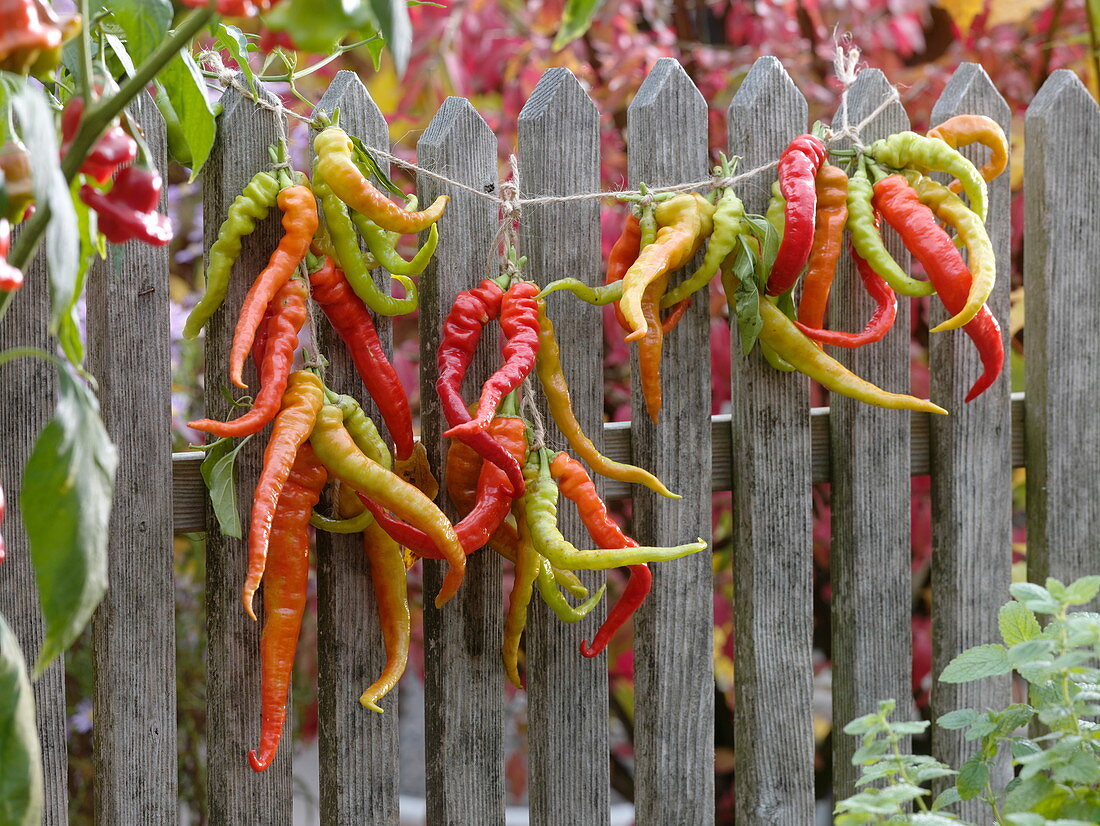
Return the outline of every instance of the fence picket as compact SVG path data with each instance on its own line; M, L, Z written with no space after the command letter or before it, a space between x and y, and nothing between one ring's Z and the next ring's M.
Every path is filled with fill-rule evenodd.
M933 646L932 710L934 718L957 708L1001 707L1011 701L1011 678L1007 675L964 684L942 683L935 679L951 659L964 649L999 639L997 616L999 606L1007 600L1011 574L1011 443L1010 380L1008 362L1000 379L978 399L965 405L962 398L981 369L973 343L959 330L929 335L930 398L950 411L950 415L933 417L931 433ZM961 64L932 110L931 123L935 125L957 114L983 114L996 120L1009 134L1011 114L1008 106L979 64ZM1000 324L1007 348L1011 272L1010 214L1011 210L1010 173L1005 173L989 185L989 215L987 226L997 259L998 282L988 304ZM961 765L975 749L959 732L936 727L932 729L933 755L953 766ZM975 800L960 805L958 815L967 820L980 820L987 807ZM929 322L934 325L948 317L939 300L932 300ZM977 146L961 150L980 165L989 153ZM995 786L1011 779L1008 761L1004 759Z
M654 824L711 824L714 816L713 683L713 608L711 555L709 550L679 560L653 565L653 588L635 621L635 691L644 701L635 706L635 801L639 826ZM641 544L666 545L710 536L710 428L709 301L698 296L674 332L666 338L661 377L665 400L657 426L649 419L639 385L637 348L632 346L632 441L634 461L656 475L684 498L671 501L637 485L633 492L635 537ZM657 186L703 179L708 171L706 102L679 63L664 57L655 64L628 109L628 172L631 182Z
M578 624L563 624L537 596L532 602L527 631L528 736L530 744L530 804L532 824L597 825L608 822L607 658L584 659L577 650L580 639L591 639L606 614L604 604ZM525 197L593 192L599 188L599 112L568 68L547 69L518 118L520 193ZM521 222L521 252L528 257L527 276L540 285L569 274L593 284L601 282L599 201L525 206ZM562 296L550 300L549 310L563 354L563 367L584 432L598 435L601 431L603 387L601 310ZM581 547L592 546L576 514L563 503L560 522L565 535ZM550 447L568 448L544 404L540 404ZM601 572L584 572L581 579L593 591L605 580ZM586 732L581 742L575 737L578 731Z
M258 744L261 658L262 588L254 609L261 622L251 621L243 610L240 597L247 566L247 542L224 536L210 511L206 536L207 680L207 737L209 823L237 824L245 811L255 823L288 826L291 822L291 722L288 715L282 746L275 761L260 775L249 767L247 753ZM223 96L218 140L204 170L204 246L209 249L232 202L256 171L269 168L268 146L278 142L280 130L276 114L257 106L231 87ZM221 390L229 386L227 357L238 311L254 276L262 270L281 236L279 210L275 210L245 239L222 308L213 316L206 329L205 410L207 417L224 420L234 415ZM236 496L245 532L267 430L250 441L238 454ZM255 390L257 375L250 359L245 366L244 380L252 389L233 393L238 397ZM272 99L269 92L261 86L260 93Z
M333 534L317 531L318 625L318 706L321 822L327 824L368 823L383 826L399 822L398 693L396 689L381 701L386 713L376 714L358 704L358 695L380 675L386 660L362 536ZM389 149L388 124L358 76L352 71L337 72L316 108L330 113L338 107L341 126L370 147ZM318 310L314 316L316 341L329 363L325 373L326 384L338 392L349 392L359 400L368 414L384 429L373 400L366 393L346 347ZM373 316L377 332L387 350L392 350L392 321L387 317ZM389 276L376 270L374 280L387 293ZM393 766L395 771L377 771L378 766Z
M150 479L165 479L171 472L171 369L167 247L154 248L136 241L123 246L109 246L109 259L97 263L88 277L87 328L90 367L98 381L101 410L108 432L118 448L119 462L111 521L108 566L109 589L93 617L93 737L95 817L98 823L170 824L178 822L175 682L174 607L175 584L171 489L164 484L149 484ZM150 97L141 95L130 110L140 124L158 170L166 169L165 126Z
M1092 183L1100 174L1100 110L1078 77L1066 69L1052 73L1031 103L1025 120L1025 292L1027 296L1025 348L1028 448L1027 494L1028 578L1041 584L1049 575L1066 582L1097 571L1100 554L1100 500L1095 491L1100 474L1100 418L1095 414L1100 404L1100 376L1095 355L1100 347L1100 282L1094 272L1100 253L1100 228L1095 219L1100 195ZM1098 610L1099 598L1089 610Z
M500 654L503 613L501 598L502 559L496 554L482 550L469 558L465 582L457 595L440 610L432 603L441 583L445 562L423 561L427 822L444 826L504 824L503 734L504 730L504 680ZM422 437L438 479L443 479L445 446L441 434L445 428L435 391L440 325L458 292L475 286L484 278L495 274L497 210L491 202L419 174L418 187L421 203L428 204L440 193L451 197L435 258L421 280L420 339L421 367ZM419 164L455 180L490 193L498 190L497 145L494 134L466 99L448 97L418 143ZM497 363L496 337L490 329L483 338L466 383L466 396L470 398ZM443 509L452 519L458 516L442 492Z
M911 665L910 624L912 593L911 579L909 414L876 408L833 393L829 399L832 470L831 502L832 532L830 563L832 590L832 699L834 734L832 741L834 798L851 796L858 773L850 761L859 741L840 732L843 726L856 716L876 710L879 699L897 698L900 717L911 714ZM831 349L831 354L858 375L892 392L909 392L910 301L901 298L893 331L879 343L855 350ZM830 304L830 329L860 331L874 308L847 253L840 264ZM862 70L848 94L848 123L859 124L881 104L892 90L881 70ZM860 139L866 144L909 127L902 103L894 102L863 128ZM907 256L898 236L886 228L887 247L903 266ZM845 122L839 109L833 125Z
M736 708L735 712L736 790L739 823L745 826L804 826L814 818L812 699L812 614L810 412L807 380L798 374L779 373L766 363L758 349L748 358L741 356L738 332L734 321L732 369L732 434ZM746 170L775 161L791 139L807 129L807 104L776 57L762 57L755 62L729 108L729 148ZM762 214L767 206L769 185L776 177L772 168L741 184L748 213Z

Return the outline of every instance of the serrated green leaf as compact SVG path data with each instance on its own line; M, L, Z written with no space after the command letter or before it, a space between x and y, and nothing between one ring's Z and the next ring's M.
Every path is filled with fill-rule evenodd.
M886 753L889 749L889 744L884 740L875 740L868 744L862 746L856 750L852 757L852 761L853 765L859 765L871 762Z
M953 826L960 822L957 818L940 813L928 812L914 813L909 820L910 826Z
M1059 580L1049 576L1044 583L1045 588L1055 600L1060 602L1064 600L1066 593L1066 586Z
M1013 758L1018 758L1037 753L1041 750L1040 746L1030 739L1023 737L1013 738L1009 741L1011 751Z
M104 4L112 14L113 19L126 35L126 49L135 62L140 63L166 38L172 22L172 4L167 0L105 0Z
M412 38L412 28L405 0L369 0L379 30L389 47L393 58L398 77L403 77L411 54Z
M998 623L1002 639L1005 645L1010 647L1037 637L1042 631L1034 613L1019 602L1013 601L1005 604L1000 610L998 617Z
M976 710L970 709L961 709L949 712L937 718L936 725L942 729L955 730L965 728L972 725L980 719L981 715Z
M930 726L930 721L900 721L891 723L891 728L895 734L904 735L913 735L923 733Z
M236 460L238 452L252 438L249 436L234 445L232 439L227 438L221 439L206 450L206 456L200 466L200 472L208 490L211 503L222 534L229 537L242 538L242 528L236 501Z
M1067 587L1062 601L1067 605L1077 605L1084 604L1092 600L1100 591L1100 576L1087 576L1077 580Z
M994 644L974 647L959 654L946 666L940 676L940 681L950 683L962 683L1007 673L1012 669L1005 647Z
M105 592L107 584L107 538L118 456L101 421L97 398L68 365L59 366L59 395L54 417L40 432L24 471L20 502L47 631L35 667L36 676L80 634Z
M32 692L23 655L18 642L4 618L0 614L0 766L5 767L0 773L0 823L12 826L37 826L41 823L44 792L41 757Z
M1052 793L1055 788L1054 782L1044 774L1034 774L1033 776L1023 779L1005 795L1003 810L1007 813L1018 813L1027 812Z
M851 735L859 735L870 731L878 719L878 715L868 714L856 718L843 727L843 733Z
M938 811L948 806L954 805L958 803L962 800L955 785L945 789L937 796L931 805L932 811Z
M1059 605L1048 590L1034 583L1015 583L1010 586L1010 591L1015 599L1036 613L1051 614L1059 613Z
M988 767L986 763L982 761L978 754L969 759L961 766L956 783L956 787L962 800L970 800L980 794L984 789L989 777Z
M191 180L195 179L206 162L213 147L216 135L216 120L214 111L206 96L204 80L194 60L186 50L182 50L163 69L158 78L179 121L180 133L190 152L191 160Z
M215 29L214 36L219 46L226 51L237 64L253 94L257 94L255 74L248 60L249 46L248 39L238 27L223 23L219 23Z
M1017 644L1008 649L1008 658L1015 667L1019 667L1034 664L1041 664L1047 662L1054 649L1054 641L1040 638L1028 640Z
M590 27L600 6L600 0L566 0L563 10L559 28L552 45L553 51L558 51L585 34Z

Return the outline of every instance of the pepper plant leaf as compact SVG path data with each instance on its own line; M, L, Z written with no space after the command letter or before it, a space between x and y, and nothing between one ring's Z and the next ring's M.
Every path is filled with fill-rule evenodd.
M0 764L5 768L0 774L0 823L16 826L37 826L41 823L43 804L43 785L42 764L35 717L33 697L24 659L18 642L4 618L0 614Z
M111 13L113 20L125 35L126 48L135 63L140 63L166 38L172 22L173 11L171 3L166 0L107 0L104 4Z
M733 303L744 354L748 355L752 350L763 327L763 321L759 309L759 292L754 274L756 257L752 249L743 237L739 240L743 247L742 254L737 263L737 273L738 279L733 298Z
M243 74L253 94L257 94L255 74L248 60L250 45L246 36L238 27L220 23L214 30L215 39L220 47L225 50L236 63Z
M403 77L411 54L412 38L412 28L407 5L405 0L369 0L379 30L391 52L398 77Z
M232 438L222 438L207 449L205 458L200 467L200 472L208 490L211 503L222 534L229 537L242 538L242 528L235 495L236 469L236 459L239 451L252 437L248 436L234 446Z
M158 81L163 87L173 110L178 117L181 137L187 144L191 158L191 180L195 179L207 160L214 144L216 133L216 119L215 112L207 97L203 77L193 58L186 50L182 51L169 62L158 76Z
M600 0L566 0L563 10L559 29L553 42L552 49L558 51L585 34L590 27L600 6Z
M20 501L46 627L45 637L35 667L36 676L80 634L105 592L107 584L107 538L118 456L103 424L96 396L67 363L59 366L59 395L54 417L41 431L24 470Z

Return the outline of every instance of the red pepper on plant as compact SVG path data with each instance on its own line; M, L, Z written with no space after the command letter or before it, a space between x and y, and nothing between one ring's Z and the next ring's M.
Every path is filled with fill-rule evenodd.
M861 279L867 292L876 302L876 308L864 329L859 333L850 333L816 328L797 320L792 321L807 337L824 344L848 348L854 348L878 341L884 337L892 327L896 317L898 303L896 294L886 281L879 276L863 258L853 249L851 253Z
M119 171L110 190L103 192L87 184L80 188L80 199L96 211L99 217L98 227L111 243L121 244L136 239L154 246L163 246L171 240L173 232L169 218L156 211L160 199L162 182L160 174L154 169L143 165L132 165Z
M80 168L80 172L90 177L100 184L106 183L121 165L129 163L138 156L138 144L115 120L100 136L90 150ZM84 112L84 100L79 97L73 97L66 105L61 116L62 137L61 156L66 155L77 132Z
M23 283L23 275L21 271L6 261L10 249L11 235L9 223L6 218L0 217L0 292L11 292L19 289ZM0 511L0 518L2 518L2 511Z
M780 190L786 201L784 232L767 284L767 295L772 296L781 295L793 286L809 257L813 242L816 207L816 176L828 152L821 139L809 134L805 134L793 139L778 161L777 174Z

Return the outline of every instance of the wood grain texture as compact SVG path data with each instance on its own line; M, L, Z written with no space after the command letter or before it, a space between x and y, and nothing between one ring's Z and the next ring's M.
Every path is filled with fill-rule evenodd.
M93 737L95 817L98 823L174 824L178 821L175 680L175 591L171 488L148 482L167 478L171 470L171 369L167 247L154 248L137 241L120 246L109 245L109 259L97 262L88 276L87 331L90 370L98 378L100 406L107 429L118 449L119 461L110 527L112 537L108 550L108 590L93 618ZM130 108L142 129L158 170L167 168L164 124L150 97L141 95ZM167 197L162 194L160 209L165 210Z
M377 678L386 662L375 598L361 534L341 535L317 531L318 626L318 696L321 823L330 825L365 823L396 826L399 819L398 692L395 688L381 703L386 712L380 715L361 706L357 698ZM387 123L356 73L342 70L333 79L316 109L331 112L339 106L341 126L369 146L389 150ZM316 307L317 341L329 364L325 371L326 384L335 392L353 394L385 434L384 425L356 370L346 347ZM392 322L386 317L373 316L378 334L387 350L392 352ZM388 293L388 274L376 270L375 282ZM332 507L331 495L325 505Z
M237 824L245 811L253 822L281 826L291 824L291 743L286 734L292 728L289 714L279 754L266 771L256 774L248 764L247 753L258 744L260 729L260 637L262 622L262 587L255 609L259 622L248 619L240 600L247 567L246 541L222 536L212 514L208 515L206 594L208 645L206 656L207 702L208 807L211 825ZM270 168L267 148L279 139L276 116L230 89L223 95L218 140L204 170L204 247L210 248L233 200L257 171ZM228 353L240 305L256 274L262 270L281 236L281 212L276 208L242 243L242 253L234 268L224 303L211 319L205 333L205 415L223 421L233 414L221 391L230 384L227 374ZM237 502L245 532L268 429L264 429L243 448L237 457ZM251 358L245 363L244 380L252 389L233 391L236 398L254 391L258 379Z
M635 619L635 800L638 826L712 824L714 816L713 683L713 591L710 553L704 552L671 562L653 564L653 588ZM638 380L632 380L632 447L635 460L684 498L668 499L636 485L633 494L634 537L643 545L669 545L710 536L710 416L709 313L706 301L696 300L674 332L665 339L661 378L665 401L657 426L648 417ZM641 182L656 186L702 179L707 175L707 104L679 63L665 57L655 64L628 109L628 175L633 186ZM638 376L637 347L632 347L632 375Z
M500 652L503 617L500 557L483 549L469 558L465 580L458 594L440 610L432 602L442 582L445 563L424 560L425 719L427 820L435 826L503 826L505 795L503 771L504 717L504 678ZM484 278L496 275L496 256L493 240L497 225L497 207L490 201L418 175L420 203L430 203L439 193L452 196L440 226L440 241L433 261L422 278L420 319L422 435L436 477L443 479L445 446L441 433L445 428L435 389L441 323L459 291L474 287ZM419 165L486 192L497 191L496 138L467 100L448 97L418 143ZM490 329L482 340L465 387L466 398L473 398L485 377L500 362L495 333ZM444 511L454 520L457 514L442 492Z
M1096 263L1100 258L1100 226L1095 219L1100 193L1091 183L1100 175L1100 110L1081 81L1070 70L1058 70L1049 77L1028 108L1025 125L1025 291L1027 295L1025 348L1028 448L1027 500L1028 577L1041 584L1049 575L1065 582L1100 571L1100 500L1094 488L1100 473L1100 418L1096 414L1100 400L1100 281L1096 276ZM1097 599L1089 610L1100 610Z
M0 367L0 420L3 437L0 452L0 482L7 500L6 516L0 528L6 547L6 559L0 566L0 609L19 642L29 669L33 667L45 635L28 544L20 514L20 490L23 470L41 428L51 419L56 402L56 367L39 358L21 358ZM64 664L62 655L32 684L42 756L45 795L43 824L64 826L68 821L67 784L67 751ZM30 346L52 351L53 344L46 332L50 312L45 252L44 246L24 272L24 285L14 299L0 327L0 351L17 346Z
M979 398L967 404L962 399L982 369L974 345L958 330L929 334L931 398L951 413L933 418L930 447L932 510L933 677L939 674L952 658L966 648L999 640L998 609L1007 599L1011 580L1012 532L1010 375L1007 366L998 381ZM980 65L968 62L957 69L931 113L933 126L957 114L983 114L995 120L1009 133L1011 111ZM1007 172L990 183L987 228L997 258L997 284L987 304L1000 323L1006 348L1011 274L1011 205L1010 176ZM1011 678L1007 675L958 685L933 681L932 717L960 708L1000 708L1011 702ZM961 732L932 727L933 755L955 767L974 754L974 743L964 740ZM962 819L979 821L989 809L977 801L968 801L956 808ZM940 301L931 301L930 325L948 317ZM989 153L978 146L962 151L980 166ZM1006 755L994 784L1005 784L1012 776Z
M833 676L832 713L838 729L857 716L876 710L880 699L897 698L900 715L908 714L911 679L910 615L912 603L908 413L877 408L831 393L830 406L832 536L830 566L832 581L831 623ZM909 392L910 329L910 301L902 297L898 303L898 314L892 331L881 341L860 349L828 348L832 356L858 375L890 392ZM829 329L860 331L875 308L846 250L838 267L830 302ZM857 125L872 113L893 90L880 69L862 70L848 93L847 122ZM833 790L836 800L852 795L859 772L850 762L859 740L839 734L833 737ZM902 103L894 102L864 127L860 139L866 144L910 127ZM887 246L903 267L908 257L896 233L886 230ZM833 120L834 126L845 122L842 108Z
M804 826L814 820L814 798L812 708L812 604L810 435L808 381L802 375L777 372L766 363L758 349L743 357L736 326L733 331L731 430L732 434L734 571L736 706L735 733L737 819L742 826ZM756 60L729 109L729 149L747 170L776 160L791 140L807 128L807 104L777 59L768 56ZM742 183L747 212L762 214L767 205L774 168Z
M578 650L580 639L592 639L607 611L604 603L578 624L563 624L537 596L532 602L527 629L528 725L531 823L537 826L599 826L609 821L607 663L605 655L589 661ZM546 71L520 114L518 125L520 188L523 197L593 192L599 189L599 112L570 71L555 68ZM540 285L570 274L592 284L602 283L599 201L523 207L520 252L528 258L526 276ZM601 310L569 298L550 302L549 310L563 354L563 369L584 432L599 435L602 429L603 383ZM592 547L574 508L562 502L560 524L565 535L580 547ZM556 428L545 402L538 400L547 429L547 444L553 449L568 449L568 443ZM580 574L587 587L594 591L606 578L601 571Z

